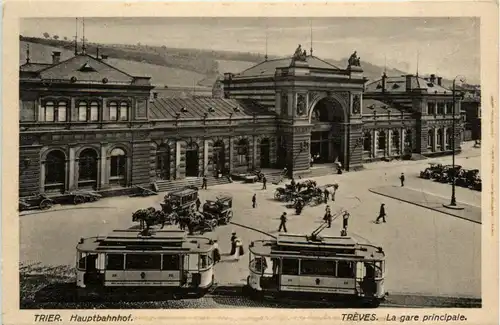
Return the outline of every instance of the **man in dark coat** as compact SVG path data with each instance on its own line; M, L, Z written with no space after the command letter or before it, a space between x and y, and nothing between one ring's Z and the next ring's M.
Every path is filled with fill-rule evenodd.
M256 208L256 195L255 193L252 197L252 207L255 208Z
M401 187L404 187L404 183L405 179L404 173L401 173L400 179L401 183Z
M234 255L236 251L236 238L237 240L236 232L233 232L230 240L231 242L231 248L230 255Z
M201 202L199 198L197 198L196 203L196 208L198 212L200 210Z
M207 179L205 175L204 174L202 181L202 185L201 189L207 189Z
M283 229L285 233L287 232L286 223L287 221L286 212L283 212L283 213L280 218L280 225L278 231L279 233Z
M376 220L376 223L379 223L379 220L382 219L384 223L386 222L385 218L386 214L385 209L385 205L383 202L380 207L380 210L379 215Z
M263 175L262 180L263 185L262 190L263 190L267 189L266 184L267 184L267 180L265 176L266 175Z
M343 228L347 234L348 223L348 220L350 216L350 215L346 210L343 215Z

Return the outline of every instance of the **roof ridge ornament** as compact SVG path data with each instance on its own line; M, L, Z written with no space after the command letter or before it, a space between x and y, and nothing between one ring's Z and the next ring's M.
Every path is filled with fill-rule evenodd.
M360 57L357 56L357 51L354 51L353 55L352 53L348 60L348 65L349 67L354 66L360 67Z
M292 58L292 64L296 61L306 62L306 58L307 56L306 50L302 50L301 45L299 44Z

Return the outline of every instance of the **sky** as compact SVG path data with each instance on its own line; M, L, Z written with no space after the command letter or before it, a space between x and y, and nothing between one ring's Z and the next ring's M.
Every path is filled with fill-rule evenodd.
M466 76L468 83L479 83L480 75L480 35L478 18L368 18L364 17L292 18L252 18L244 17L216 18L172 17L166 18L152 17L148 18L85 18L85 36L90 42L105 43L164 45L168 47L239 51L245 52L266 53L266 36L268 55L291 56L299 43L309 52L312 30L312 43L315 56L326 59L345 59L355 50L361 59L377 65L391 67L412 73L418 71L422 74L433 73L452 80L458 74ZM20 28L23 36L41 37L44 32L70 38L74 37L77 26L75 18L31 18L22 20ZM79 18L78 33L82 36L82 24Z

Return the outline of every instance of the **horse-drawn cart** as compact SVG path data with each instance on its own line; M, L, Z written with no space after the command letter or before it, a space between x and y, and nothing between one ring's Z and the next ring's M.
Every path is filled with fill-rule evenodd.
M232 205L232 197L228 196L217 197L216 201L207 200L203 207L203 213L206 215L212 215L217 221L217 225L224 225L229 223L233 216Z
M21 211L37 209L44 210L50 209L55 203L55 201L44 194L33 194L32 196L24 197L19 199L19 203L18 210Z

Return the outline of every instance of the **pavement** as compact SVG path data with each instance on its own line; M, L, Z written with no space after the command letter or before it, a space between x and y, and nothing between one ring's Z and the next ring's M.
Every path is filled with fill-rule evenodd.
M477 206L472 205L461 202L457 202L456 209L444 207L450 204L450 198L446 198L438 196L419 190L411 189L407 187L395 186L384 186L370 189L371 192L397 200L443 213L448 215L463 219L480 224L481 224L481 208Z
M449 197L452 188L448 185L418 178L419 171L425 168L429 162L437 160L449 164L451 156L437 159L409 163L396 161L380 164L380 168L369 167L362 171L326 176L315 179L319 185L338 182L339 186L335 202L329 202L333 212L343 209L350 211L349 233L353 233L383 247L387 258L386 288L391 294L422 295L481 298L481 225L464 219L454 218L439 212L399 200L387 199L368 190L372 188L389 187L399 184L399 174L405 172L407 187L441 197ZM20 217L20 263L25 274L69 266L75 265L75 247L79 238L106 234L114 229L124 229L133 225L131 215L138 209L153 206L159 208L163 195L136 198L122 197L109 198L75 207L62 206L40 213L29 213ZM267 190L261 190L261 183L245 184L238 182L211 187L200 192L201 200L212 199L222 194L233 195L234 222L275 235L279 225L279 217L284 210L288 213L287 229L292 233L310 233L321 224L326 204L304 208L302 215L298 216L284 204L273 199L275 189L281 185L268 184ZM246 247L251 241L270 238L264 234L234 225L225 225L206 235L218 240L223 257L222 262L216 265L216 280L219 285L240 285L245 283L248 272L248 251L237 262L229 257L231 231L236 231ZM481 192L457 187L457 201L480 207ZM480 168L479 149L457 155L457 163L466 168ZM387 224L374 224L381 201L386 203ZM332 228L324 230L323 235L339 235L342 220L334 220ZM251 196L257 194L257 207L252 209Z

